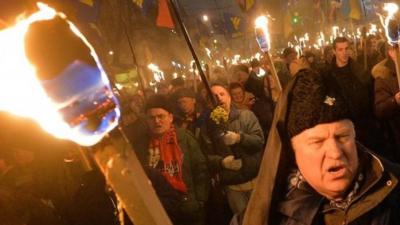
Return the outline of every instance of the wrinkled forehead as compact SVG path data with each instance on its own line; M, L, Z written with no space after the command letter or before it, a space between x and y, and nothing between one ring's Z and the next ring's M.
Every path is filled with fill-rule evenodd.
M324 139L341 137L345 135L348 136L348 134L351 138L355 139L355 132L354 125L352 121L348 119L343 119L345 120L340 120L328 123L321 123L314 126L310 128L304 130L300 133L290 139L292 140L297 137L300 137L302 141L303 140L305 141L311 139Z

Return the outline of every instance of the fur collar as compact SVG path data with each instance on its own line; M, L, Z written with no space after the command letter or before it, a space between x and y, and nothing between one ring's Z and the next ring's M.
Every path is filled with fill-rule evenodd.
M383 60L374 66L371 72L374 79L380 78L384 79L390 77L391 75L395 75L395 70L393 61L388 59L385 59Z

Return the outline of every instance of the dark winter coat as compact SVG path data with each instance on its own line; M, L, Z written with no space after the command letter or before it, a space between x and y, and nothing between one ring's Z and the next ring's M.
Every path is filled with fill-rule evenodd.
M387 136L388 142L393 143L393 149L395 151L390 154L397 161L395 162L400 162L400 106L396 102L394 98L395 94L399 92L399 88L397 78L395 71L395 66L393 60L385 59L376 65L372 70L372 74L375 79L375 113L376 117L382 121L387 128Z
M265 98L264 85L263 80L257 77L255 73L250 73L248 80L245 82L244 87L246 91L252 93L256 98L260 98L261 99Z
M367 147L371 149L383 149L382 142L383 138L380 133L376 118L374 117L373 108L373 80L370 72L363 70L362 66L350 58L348 63L345 67L338 68L336 64L336 60L334 57L330 69L327 74L322 75L330 75L335 79L347 101L348 101L349 107L353 114L353 122L354 122L358 140Z
M289 225L366 225L378 225L397 224L400 219L400 206L398 203L400 199L400 189L398 184L400 173L400 166L374 156L360 145L358 146L360 162L365 179L361 185L358 194L350 204L346 211L331 207L328 200L327 200L316 192L307 184L293 190L288 193L285 200L281 201L277 207L277 213L271 221L272 224Z
M204 216L204 202L208 199L210 180L206 157L201 150L192 133L184 129L176 129L177 139L183 154L183 169L182 167L183 179L187 188L187 194L182 195L182 199L177 208L178 208L174 215L179 215L183 220L192 219L194 222ZM142 136L137 138L132 144L137 155L142 165L147 166L148 162L149 153L148 149L150 141L149 132L142 132Z
M232 106L226 130L239 133L241 136L240 142L232 146L228 147L223 143L221 135L213 122L210 120L202 133L203 141L207 154L211 171L220 175L220 178L223 185L230 185L241 184L251 180L257 176L263 152L264 139L263 132L255 115L250 110L239 110ZM222 159L229 155L234 155L235 158L242 159L243 164L241 169L237 171L230 170L223 168L221 163Z
M291 97L291 91L297 79L292 79L282 93L276 105L273 124L270 131L266 148L267 149L260 167L259 178L256 185L252 193L252 196L248 204L244 220L247 224L258 225L266 224L273 225L288 222L287 224L312 224L313 220L321 219L321 214L317 214L319 209L318 206L322 205L323 199L317 195L301 195L297 198L292 198L293 202L285 205L289 207L285 211L283 204L290 198L286 198L287 194L287 179L290 172L295 166L293 151L290 145L290 139L285 128L288 110L287 105ZM391 201L397 199L398 187L398 168L385 161L382 161L385 168L382 173L382 178L370 188L371 192L365 193L359 201L365 200L364 204L370 204L375 202L381 206L370 212L377 212L381 209L388 208L396 209L396 207L392 208ZM392 180L390 193L387 198L381 196L372 201L367 201L369 196L375 196L373 190L389 190L383 185L387 182L386 175L396 178ZM393 216L400 214L396 212ZM294 208L289 208L292 204ZM303 206L306 210L302 211ZM288 214L287 217L281 216ZM364 215L372 215L368 213ZM365 213L360 212L360 215Z

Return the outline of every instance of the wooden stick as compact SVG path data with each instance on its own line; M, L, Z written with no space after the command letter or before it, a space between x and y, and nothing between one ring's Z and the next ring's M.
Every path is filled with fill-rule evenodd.
M111 186L129 217L135 225L173 225L156 195L156 193L152 186L150 181L147 177L136 155L122 135L114 135L117 137L109 138L112 140L104 140L111 142L108 144L100 144L94 148L94 157L97 164L105 176L107 184Z
M282 92L282 85L280 83L279 77L278 77L275 66L271 57L268 51L266 53L265 51L265 56L267 60L267 62L269 65L271 69L271 73L274 78L276 81L277 87L278 85L279 92Z
M397 80L399 88L400 88L400 58L399 49L399 45L396 44L394 47L395 61L396 72Z

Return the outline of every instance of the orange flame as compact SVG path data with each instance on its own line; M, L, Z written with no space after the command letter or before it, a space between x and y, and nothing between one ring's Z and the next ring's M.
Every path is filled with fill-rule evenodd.
M261 36L262 36L263 40L258 40L259 42L260 47L264 50L262 51L269 51L271 47L270 40L270 36L268 28L268 18L265 16L260 16L256 19L255 24L256 34L258 34Z
M71 128L68 123L64 121L61 115L58 111L61 105L53 101L46 93L36 75L36 68L28 61L25 51L24 39L30 25L34 22L53 19L57 16L66 19L65 15L56 11L43 3L38 3L39 11L24 19L20 19L15 25L6 29L0 31L0 111L5 111L18 116L30 118L37 122L45 131L53 135L57 138L71 140L83 146L89 146L95 144L103 138L106 133L87 135L80 133L77 128ZM99 62L99 60L93 48L72 22L66 20L70 28L89 48L93 57L101 71L101 76L104 83L109 84L107 77ZM109 126L108 131L116 127L118 123L118 119ZM117 108L118 118L120 113Z

